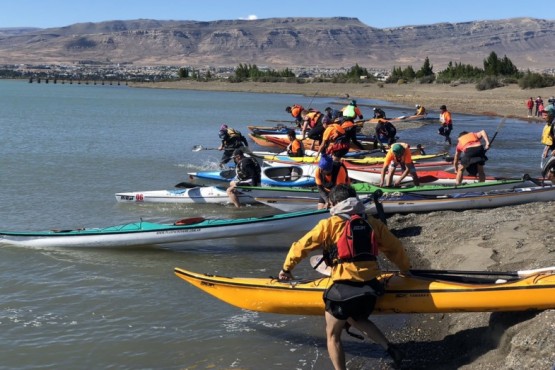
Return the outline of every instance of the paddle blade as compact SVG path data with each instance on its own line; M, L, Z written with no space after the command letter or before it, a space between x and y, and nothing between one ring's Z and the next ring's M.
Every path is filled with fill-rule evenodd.
M323 260L323 256L321 255L315 255L310 257L310 263L313 268L322 275L329 276L331 275L331 267L327 266Z
M194 147L193 145L192 151L195 152L201 151L203 148L203 146L201 145L195 145Z

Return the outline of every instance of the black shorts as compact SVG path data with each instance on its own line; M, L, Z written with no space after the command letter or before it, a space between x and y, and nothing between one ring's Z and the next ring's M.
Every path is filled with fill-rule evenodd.
M375 306L376 302L378 296L383 295L383 286L375 279L371 281L362 283L354 282L335 282L324 294L325 310L339 320L346 320L350 317L356 321L366 319L372 312Z
M466 149L462 156L460 161L462 165L466 168L474 164L481 165L485 165L485 161L487 161L487 157L483 146L478 146L472 147Z

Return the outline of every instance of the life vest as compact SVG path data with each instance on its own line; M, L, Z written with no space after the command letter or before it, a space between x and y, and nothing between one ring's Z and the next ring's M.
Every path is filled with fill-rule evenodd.
M296 104L291 108L291 115L296 118L301 116L300 115L301 113L304 109L301 105Z
M227 131L228 136L232 138L236 137L240 137L242 136L241 132L237 130L232 128L228 128Z
M548 146L552 146L553 145L552 126L551 124L546 124L542 130L541 143Z
M307 116L309 120L309 126L312 128L314 128L319 122L322 116L322 114L318 111L314 111L306 114L306 118Z
M365 215L353 214L345 223L343 231L336 244L337 252L336 258L332 260L332 264L337 264L346 262L367 261L375 261L378 254L378 249L373 230Z
M346 173L348 171L342 162L333 162L333 165L331 173L331 177L330 181L326 181L326 177L324 173L320 170L319 173L320 181L325 190L329 192L336 184L339 173L341 168L343 168Z
M252 177L253 185L258 185L261 181L261 170L260 166L257 161L249 157L245 157L237 164L236 169L237 178L240 180L247 180L250 178L247 170L246 169L247 166L252 165L252 169L254 170L254 174Z
M303 142L301 140L295 139L294 141L289 144L287 148L287 152L288 156L293 157L304 157L305 155L305 151ZM293 148L297 146L298 143L298 150L294 150ZM298 154L296 153L299 152Z
M355 106L353 105L347 105L343 110L343 117L354 118L356 115Z
M329 127L325 130L332 130L328 138L329 142L326 148L326 153L331 155L335 154L336 155L342 156L346 154L350 148L350 139L347 135L345 130L340 124L334 124Z
M475 144L480 143L480 140L475 133L471 132L470 132L458 138L458 142L457 149L460 149L460 151L464 152L467 148L473 146L472 144Z

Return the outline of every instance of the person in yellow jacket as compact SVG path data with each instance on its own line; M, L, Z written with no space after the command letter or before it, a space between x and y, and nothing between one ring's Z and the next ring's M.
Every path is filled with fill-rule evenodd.
M417 104L415 106L416 110L415 115L426 115L426 110L424 106Z
M378 327L368 319L373 310L377 297L383 293L383 288L376 278L382 273L375 255L364 258L354 258L347 260L334 259L331 265L331 277L333 284L324 294L327 343L329 355L335 369L346 369L345 357L340 338L343 329L348 324L354 327L386 350L397 364L400 363L402 355L397 347L390 343ZM371 227L373 235L371 245L367 245L368 250L376 254L380 251L399 268L402 274L408 274L411 267L409 259L402 244L381 221L366 213L365 206L358 198L355 190L350 185L340 184L335 187L330 194L331 207L330 211L331 217L320 221L314 228L297 241L292 244L279 273L279 280L289 280L293 279L292 270L313 251L322 248L324 252L333 255L334 248L337 249L348 220L354 213L366 218ZM341 297L347 299L337 299L333 292L342 292Z

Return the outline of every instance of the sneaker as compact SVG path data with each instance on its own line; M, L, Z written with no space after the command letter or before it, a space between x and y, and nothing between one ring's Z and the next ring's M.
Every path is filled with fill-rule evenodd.
M400 368L402 362L403 354L397 345L390 343L388 346L387 352L392 359L397 368Z

